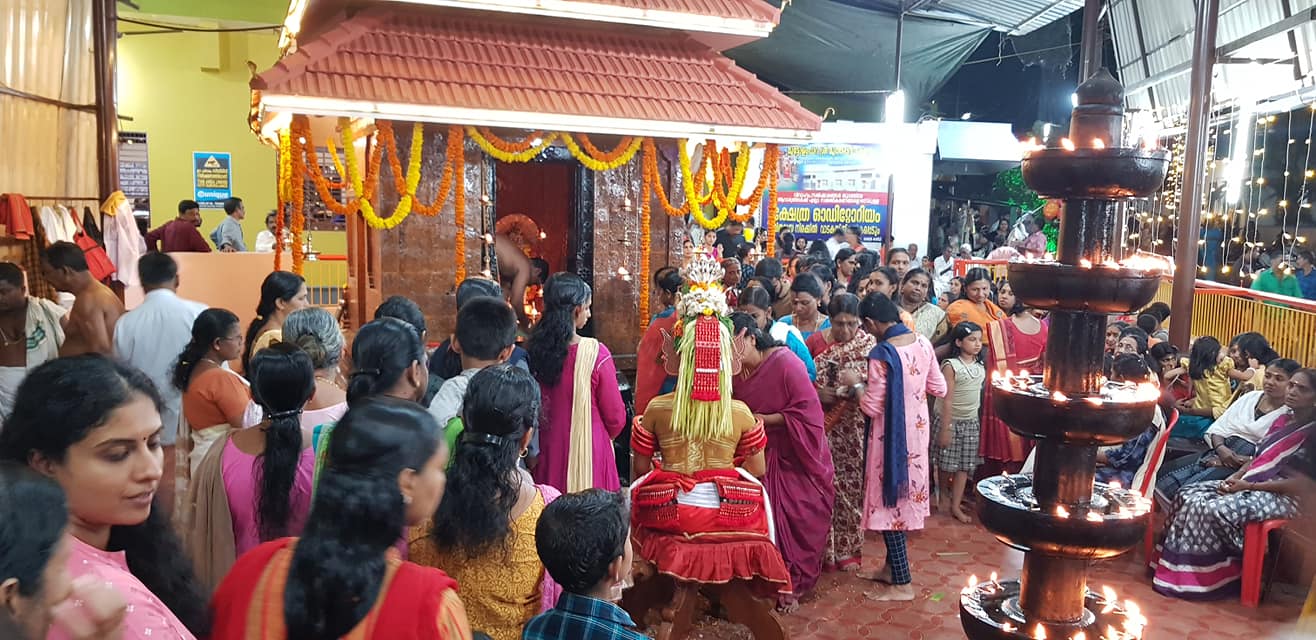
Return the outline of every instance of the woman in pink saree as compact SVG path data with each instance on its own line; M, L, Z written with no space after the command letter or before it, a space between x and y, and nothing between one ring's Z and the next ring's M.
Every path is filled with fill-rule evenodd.
M733 347L741 359L742 371L733 381L733 398L744 402L764 425L767 437L766 456L767 472L763 479L771 504L777 543L790 574L794 593L779 598L779 610L793 612L802 597L808 594L817 583L826 551L834 501L833 464L824 426L824 414L816 391L802 362L761 330L753 317L743 312L731 315L735 334Z

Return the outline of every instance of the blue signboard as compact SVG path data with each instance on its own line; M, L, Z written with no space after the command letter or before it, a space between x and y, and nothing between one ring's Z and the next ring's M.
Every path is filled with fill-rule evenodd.
M194 199L204 208L220 208L225 199L232 197L232 170L230 153L210 152L193 152L194 176Z

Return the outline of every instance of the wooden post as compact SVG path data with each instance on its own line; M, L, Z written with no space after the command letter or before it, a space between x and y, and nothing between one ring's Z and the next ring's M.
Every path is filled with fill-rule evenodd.
M1197 272L1196 258L1200 221L1202 190L1202 169L1205 158L1211 102L1212 72L1215 56L1219 0L1197 0L1190 89L1190 103L1188 111L1182 191L1177 221L1178 239L1175 249L1175 271L1171 301L1170 342L1187 350L1191 340L1191 324L1195 283Z
M92 30L94 54L94 88L96 104L96 141L99 197L103 201L119 188L118 173L118 134L117 111L115 100L115 79L117 40L117 13L116 0L92 0Z

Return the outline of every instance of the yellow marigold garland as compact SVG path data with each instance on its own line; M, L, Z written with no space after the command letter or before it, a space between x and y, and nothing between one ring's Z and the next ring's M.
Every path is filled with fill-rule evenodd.
M486 130L482 130L468 125L466 129L467 136L473 139L485 152L499 161L511 163L524 163L536 157L559 137L559 133L549 133L536 138L538 132L528 135L522 143L517 145L509 145ZM533 143L535 139L539 139L539 144ZM494 143L495 138L500 142Z
M572 134L562 132L560 136L570 153L586 167L594 171L605 171L615 169L629 163L641 147L643 139L639 137L625 137L612 152L603 153L593 146L585 134L577 134L580 138L579 144Z

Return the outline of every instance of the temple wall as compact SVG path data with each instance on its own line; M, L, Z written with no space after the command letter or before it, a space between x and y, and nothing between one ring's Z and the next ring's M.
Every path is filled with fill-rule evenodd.
M650 278L652 271L670 262L672 249L679 253L686 222L666 216L656 202L651 215L651 261L649 274L640 273L640 222L641 160L638 155L628 166L594 175L594 278L593 327L595 335L617 356L619 369L634 369L633 355L639 339L638 295L641 278ZM456 314L454 273L455 265L454 210L451 197L436 217L428 218L415 213L394 229L378 232L381 257L380 284L383 296L405 295L415 300L426 314L430 341L440 341L452 332ZM465 189L466 205L466 267L468 275L478 275L482 268L479 251L482 241L481 196L495 188L483 151L468 139L466 146ZM427 129L419 191L422 202L434 199L445 160L445 143L438 126ZM668 194L682 194L679 171L674 159L675 142L663 142L659 146L666 156L658 162ZM383 162L380 184L380 215L393 210L399 200L387 162ZM405 168L409 126L397 122L396 129ZM656 297L651 304L651 313L658 312ZM632 204L628 212L624 205L628 197Z

